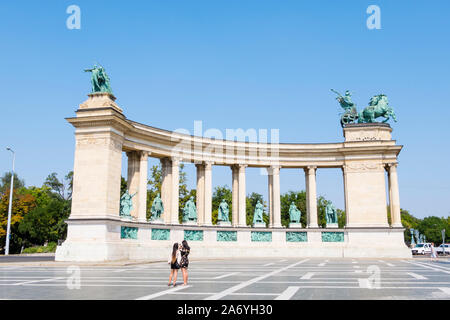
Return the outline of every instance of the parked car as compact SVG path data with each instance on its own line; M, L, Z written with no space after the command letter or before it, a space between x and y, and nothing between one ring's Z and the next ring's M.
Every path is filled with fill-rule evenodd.
M411 249L413 255L418 254L424 255L427 254L431 254L431 243L417 243L415 247Z
M436 249L437 254L450 254L450 244L448 243L444 243L446 244L442 244L437 248Z

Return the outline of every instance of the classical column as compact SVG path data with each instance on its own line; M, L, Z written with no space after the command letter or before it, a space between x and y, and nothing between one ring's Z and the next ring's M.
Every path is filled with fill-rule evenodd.
M280 167L278 166L274 166L270 169L272 169L273 175L273 189L272 196L273 206L272 204L273 212L273 227L281 227L281 214L280 193Z
M318 228L317 200L316 189L316 166L309 166L305 169L306 183L307 207L307 228Z
M138 216L138 220L143 221L147 221L146 215L147 207L147 196L148 174L148 157L149 153L145 151L141 151L139 156L140 160L139 169L139 190L137 195L139 204L138 209L139 207Z
M397 168L397 163L392 163L394 164L389 164L388 168L389 176L389 183L390 205L391 217L392 227L402 227L401 218L400 206L399 193L398 181Z
M238 178L239 184L239 195L238 199L239 205L239 216L238 225L241 227L245 227L247 226L246 221L246 184L245 169L246 165L241 165L240 163L239 168Z
M160 159L161 163L162 171L161 196L164 208L164 212L163 217L164 223L169 224L171 221L171 204L172 200L171 199L172 185L171 181L172 177L171 172L171 162L169 158Z
M237 166L233 165L232 167L231 165L232 175L232 226L236 228L239 224L239 200L238 202L239 196L239 183L238 176L239 170Z
M139 198L140 194L139 190L140 184L139 182L140 178L140 156L139 152L135 151L131 151L126 153L128 159L127 182L127 187L129 194L133 196L132 199L132 209L130 213L132 217L139 219L139 207L140 203Z
M171 185L172 183L171 202L171 224L179 224L179 159L174 157L171 162L172 162L171 170L172 174Z
M205 190L205 168L204 164L196 164L197 172L197 180L196 199L197 213L198 217L197 221L199 225L203 225L205 220L204 210L204 206L205 200L204 202Z
M205 184L204 189L204 224L207 225L212 225L212 162L207 162L205 163L204 184Z
M274 220L273 217L273 172L272 168L267 168L268 176L268 202L269 221L269 227L273 227Z

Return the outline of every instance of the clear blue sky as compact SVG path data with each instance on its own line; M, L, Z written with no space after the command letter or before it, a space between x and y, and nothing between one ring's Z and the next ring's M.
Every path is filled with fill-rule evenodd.
M193 131L194 120L202 120L204 129L216 128L224 132L226 128L280 129L280 142L338 142L343 140L338 114L340 110L330 88L342 91L350 89L359 108L366 105L370 97L381 92L387 94L399 120L393 124L393 137L404 147L399 158L400 205L420 218L428 215L447 216L450 211L447 201L450 194L449 144L450 97L450 1L294 1L238 0L146 1L16 1L0 2L0 101L1 107L0 174L11 169L11 155L4 148L10 144L17 152L16 169L27 185L41 185L48 174L54 171L62 176L73 168L74 130L63 118L71 116L90 91L89 75L81 71L97 61L106 67L118 103L129 119L168 130L183 128ZM341 172L337 169L318 171L318 193L332 200L338 207L343 208L343 188ZM282 192L304 188L304 174L298 170L282 170L281 178ZM247 192L255 191L267 195L266 177L259 175L258 169L249 169L247 177ZM67 7L72 3L81 7L81 30L66 29ZM366 28L367 6L377 4L381 10L381 31ZM227 168L214 167L213 185L231 184L231 171ZM194 165L187 165L189 185L194 187Z

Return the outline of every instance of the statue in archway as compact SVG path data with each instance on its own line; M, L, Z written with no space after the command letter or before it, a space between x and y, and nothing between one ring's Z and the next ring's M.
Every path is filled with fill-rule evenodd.
M94 65L94 67L93 68L84 70L86 72L91 72L92 93L108 93L112 94L112 92L110 84L110 80L104 68L101 66Z
M153 221L157 220L161 220L161 216L164 212L164 208L163 203L160 197L160 193L159 192L153 202L151 209L151 216L150 220Z
M131 220L131 212L133 208L132 199L136 194L130 195L130 194L127 189L126 192L121 196L120 203L120 217L126 218L130 218Z
M189 200L186 203L184 208L183 209L183 221L185 222L189 222L196 221L197 219L197 211L193 196L191 196Z
M301 212L296 206L294 202L291 202L290 209L289 207L289 212L290 222L293 223L300 223Z
M325 209L326 217L326 221L327 225L332 224L337 224L337 211L336 209L331 202L328 202Z
M264 207L261 203L259 199L256 204L255 208L253 220L253 224L260 224L264 223L263 217L264 211Z
M229 207L225 199L222 199L222 200L218 208L218 221L223 222L229 222Z

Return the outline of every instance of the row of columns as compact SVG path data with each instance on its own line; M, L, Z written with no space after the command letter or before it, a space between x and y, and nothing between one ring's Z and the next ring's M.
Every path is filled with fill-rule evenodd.
M134 216L140 221L146 221L148 168L148 160L149 152L139 151L127 152L128 160L128 189L130 194L138 193L133 198ZM161 158L162 174L161 196L164 206L164 215L163 219L166 224L179 224L179 170L180 158ZM197 172L197 184L196 201L198 217L197 221L199 225L212 226L212 169L213 161L196 164ZM246 181L245 170L247 165L231 165L232 175L232 226L239 227L246 227ZM269 226L275 228L281 227L280 178L280 166L273 166L268 169ZM304 169L305 173L307 216L307 228L318 228L316 180L316 166L309 166ZM392 227L402 227L401 221L397 169L397 164L389 164L387 167L389 187L389 202Z

